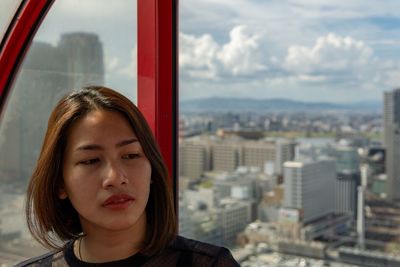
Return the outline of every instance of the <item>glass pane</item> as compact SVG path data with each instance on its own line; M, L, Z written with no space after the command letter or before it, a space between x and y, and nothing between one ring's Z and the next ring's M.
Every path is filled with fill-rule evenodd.
M351 264L363 266L365 262L376 262L376 266L384 266L390 261L400 266L398 242L400 227L397 221L400 179L399 158L399 122L400 92L399 88L400 60L399 48L400 34L398 10L400 1L387 1L384 6L378 1L227 1L188 0L180 2L180 101L179 183L180 187L180 230L182 235L229 247L242 266L344 266Z
M39 254L38 249L32 247L34 243L27 231L24 220L23 201L27 183L40 150L49 115L57 100L69 90L91 84L105 85L118 90L136 102L136 2L128 0L118 1L112 4L108 1L90 0L82 1L60 0L55 2L34 39L24 60L18 76L11 91L0 125L0 199L0 266L11 266L23 259Z
M22 1L23 0L18 1L14 0L2 0L0 8L0 40L2 39L7 29L19 6Z

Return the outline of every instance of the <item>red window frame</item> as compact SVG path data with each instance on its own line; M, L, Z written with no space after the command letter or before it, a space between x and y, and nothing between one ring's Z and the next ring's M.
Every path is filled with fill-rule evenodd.
M171 179L169 181L175 192L176 187L177 153L176 124L178 113L177 109L178 89L177 39L178 35L178 0L137 0L138 34L137 38L138 46L138 84L137 88L138 100L138 106L145 116L160 146L161 151L168 167ZM0 47L0 113L5 105L5 101L29 45L41 23L55 0L26 0L23 1L6 33Z
M178 0L138 0L138 103L139 109L143 112L149 123L157 140L164 158L169 169L171 179L170 183L176 190L177 164L177 128L178 106L177 102L178 96Z

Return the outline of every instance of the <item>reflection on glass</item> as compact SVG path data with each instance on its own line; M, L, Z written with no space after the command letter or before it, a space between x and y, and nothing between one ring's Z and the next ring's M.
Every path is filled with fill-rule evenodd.
M267 1L212 2L205 0L186 0L180 4L180 102L179 182L180 233L189 237L227 246L242 266L400 266L399 248L400 228L398 221L400 209L399 127L400 91L397 78L393 80L393 74L399 75L400 57L398 51L400 32L397 28L399 21L392 9L400 7L399 3L392 3L384 7L369 0L368 7L355 1L328 3L317 1Z
M22 0L19 1L15 0L4 0L1 2L0 15L0 40L2 39L9 25L9 24L14 16L16 11L17 11L18 7L22 1Z
M78 2L74 1L56 1L31 45L13 87L1 120L0 131L0 267L11 266L17 262L29 257L40 254L43 249L37 246L30 236L25 225L23 208L26 185L36 161L41 145L49 115L57 100L69 90L92 84L109 86L120 90L135 102L136 96L136 33L135 5L132 1L120 1L115 7L111 7L115 13L109 13L110 6L107 1L85 1L74 17L70 12ZM110 32L110 28L119 30L114 33Z

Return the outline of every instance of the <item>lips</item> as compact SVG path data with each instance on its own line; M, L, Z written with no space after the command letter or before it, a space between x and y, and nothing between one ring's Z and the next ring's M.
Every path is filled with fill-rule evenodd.
M135 199L131 196L127 194L116 194L118 195L113 195L105 200L102 204L102 206L108 208L115 209L120 210L118 209L123 209L130 205Z

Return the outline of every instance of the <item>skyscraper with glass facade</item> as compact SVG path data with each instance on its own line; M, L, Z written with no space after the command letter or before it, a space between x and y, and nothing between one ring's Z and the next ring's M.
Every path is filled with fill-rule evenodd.
M392 91L384 93L384 112L383 116L384 126L384 145L386 149L386 158L385 167L387 175L387 198L390 200L396 200L400 199L400 163L399 165L400 159L400 87Z

